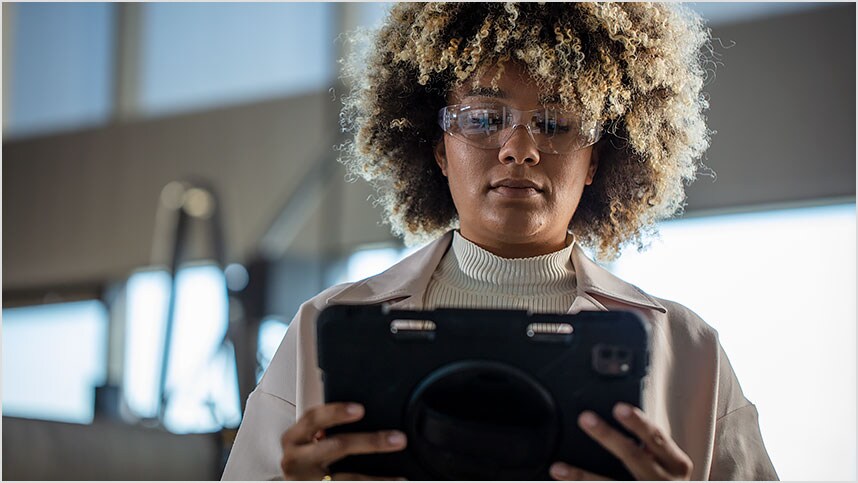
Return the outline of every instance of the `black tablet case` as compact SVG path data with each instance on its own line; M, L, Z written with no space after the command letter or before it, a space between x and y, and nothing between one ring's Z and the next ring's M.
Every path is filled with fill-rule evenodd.
M399 428L409 437L407 449L394 453L349 456L331 465L331 472L353 472L376 476L395 476L415 480L549 480L548 466L560 460L613 479L633 479L621 463L577 427L579 412L590 409L619 428L610 411L618 400L640 407L642 384L649 362L649 328L636 313L619 311L571 314L532 314L522 311L470 309L439 309L431 311L388 310L386 306L337 305L322 310L317 321L318 362L323 374L325 402L360 401L366 408L363 420L327 430L328 435Z

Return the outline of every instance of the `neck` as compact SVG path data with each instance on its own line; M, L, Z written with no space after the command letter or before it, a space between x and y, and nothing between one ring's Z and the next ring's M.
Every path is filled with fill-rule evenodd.
M514 240L507 240L494 238L482 237L463 228L459 230L461 235L468 240L483 249L497 256L509 259L534 257L556 252L568 246L571 237L565 232L549 238L538 239Z

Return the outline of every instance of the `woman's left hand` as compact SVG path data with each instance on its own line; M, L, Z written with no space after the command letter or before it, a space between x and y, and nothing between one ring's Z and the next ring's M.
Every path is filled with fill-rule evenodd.
M689 456L679 448L673 440L647 418L641 410L628 404L618 403L613 410L616 420L640 439L641 445L613 428L591 411L583 411L577 421L581 429L623 462L632 475L639 480L690 480L693 464ZM557 461L550 468L550 475L557 480L606 480L606 478Z

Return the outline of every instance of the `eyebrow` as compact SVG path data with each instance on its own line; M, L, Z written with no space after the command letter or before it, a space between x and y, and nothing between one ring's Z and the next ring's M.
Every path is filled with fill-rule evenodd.
M481 97L502 98L506 98L507 96L505 92L501 90L495 90L489 87L481 86L477 86L472 88L464 94L463 98L470 97Z
M502 90L496 90L483 86L478 86L472 88L464 94L463 99L469 97L484 97L504 99L508 97L506 93ZM561 102L560 95L556 94L542 95L539 96L539 100L540 104L553 104Z

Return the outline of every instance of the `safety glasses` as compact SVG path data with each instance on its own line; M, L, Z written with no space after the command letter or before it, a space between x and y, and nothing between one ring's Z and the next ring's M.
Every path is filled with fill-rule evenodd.
M574 114L554 108L519 110L496 102L480 102L446 106L439 111L438 121L442 129L448 134L474 146L487 149L496 149L502 147L508 140L519 125L525 128L539 151L553 154L570 153L594 144L599 140L602 134L601 126L597 123L585 124Z

